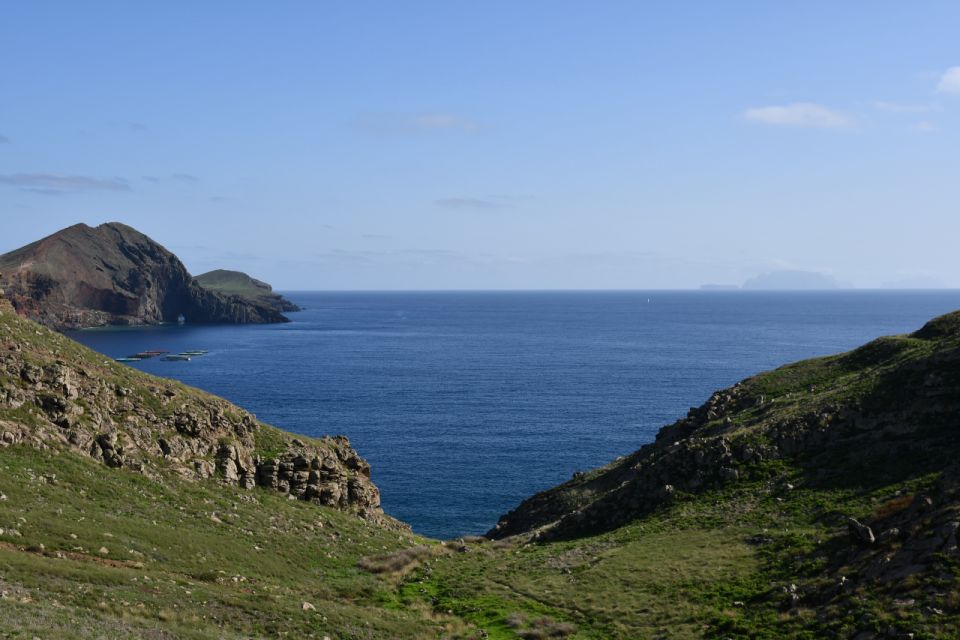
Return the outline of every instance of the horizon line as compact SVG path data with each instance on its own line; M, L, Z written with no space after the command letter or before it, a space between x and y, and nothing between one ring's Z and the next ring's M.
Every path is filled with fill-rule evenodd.
M863 292L900 292L904 293L943 292L960 292L960 287L902 288L874 287L858 287L803 289L773 289L731 288L708 289L700 288L465 288L461 289L451 288L400 288L396 289L380 288L349 288L315 289L283 288L274 287L273 291L279 293L431 293L577 293L604 292L639 293L687 293L691 292L709 294L736 293L840 293Z

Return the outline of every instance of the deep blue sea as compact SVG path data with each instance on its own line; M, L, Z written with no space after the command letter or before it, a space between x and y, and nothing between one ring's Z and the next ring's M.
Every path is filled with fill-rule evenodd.
M934 316L960 308L960 292L840 292L836 293L658 292L287 292L288 297L305 308L284 325L166 327L80 331L70 335L85 344L114 358L149 349L206 349L211 353L190 362L145 361L131 365L150 373L175 378L229 399L275 425L307 435L344 434L371 464L386 512L413 525L415 531L438 538L485 531L523 498L569 478L573 472L601 465L652 440L659 427L677 419L712 393L749 375L799 359L846 350L880 335L912 331Z

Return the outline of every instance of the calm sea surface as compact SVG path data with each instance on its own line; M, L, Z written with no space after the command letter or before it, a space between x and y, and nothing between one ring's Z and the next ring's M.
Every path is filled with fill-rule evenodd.
M81 331L70 335L85 344L114 358L149 349L207 349L211 353L190 362L145 361L131 365L146 372L174 378L222 396L254 412L262 420L305 435L344 434L370 462L386 511L427 535L445 537L485 531L521 499L569 478L574 471L598 466L653 439L659 427L684 415L689 407L703 402L713 390L731 385L741 378L794 360L846 350L880 335L913 331L931 317L960 308L960 292L831 292L827 293L661 292L491 292L395 293L291 292L286 295L307 310L291 315L291 324L235 327L170 327Z

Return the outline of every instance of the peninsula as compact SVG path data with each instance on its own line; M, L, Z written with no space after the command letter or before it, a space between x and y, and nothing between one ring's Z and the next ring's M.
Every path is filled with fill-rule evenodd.
M220 286L223 280L208 277L207 285L193 278L179 259L155 241L131 227L118 223L108 223L93 227L77 224L19 249L0 256L0 288L19 313L50 327L62 330L109 325L136 325L175 322L182 316L187 322L199 324L221 323L232 324L287 322L284 311L296 310L296 306L271 292L270 286L233 271L235 280L251 283L248 287L234 288Z

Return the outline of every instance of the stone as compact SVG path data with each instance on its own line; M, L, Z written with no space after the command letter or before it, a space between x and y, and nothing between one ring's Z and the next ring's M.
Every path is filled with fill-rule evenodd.
M866 545L872 545L876 542L876 538L872 530L869 526L863 524L854 518L851 517L847 519L848 531L851 537L855 542Z
M884 531L878 536L878 540L882 542L888 542L896 540L900 537L900 532L899 528L895 528L888 529Z
M314 611L316 610L315 606L308 602L304 601L302 604L302 610L305 611Z
M209 478L214 475L214 465L207 460L200 459L198 460L194 460L193 467L194 465L194 472L196 476L202 479Z
M721 478L725 481L734 481L738 480L740 475L738 470L730 467L721 467L719 470L719 474Z

